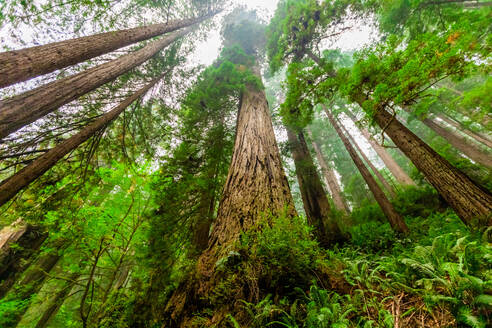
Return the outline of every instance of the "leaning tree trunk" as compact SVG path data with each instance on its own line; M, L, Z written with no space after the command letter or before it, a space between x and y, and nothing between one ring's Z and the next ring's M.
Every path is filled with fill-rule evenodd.
M48 235L45 231L42 231L40 227L29 224L20 219L8 226L3 228L0 232L0 299L3 298L15 282L18 277L29 265L33 256L43 243ZM18 247L11 247L15 244Z
M286 127L290 147L294 161L296 173L308 223L315 228L314 232L321 245L327 247L333 244L344 240L343 235L335 220L331 215L329 202L317 171L302 132L300 132L296 135L291 128Z
M0 105L0 140L5 137L23 127L52 112L61 106L66 104L95 89L102 85L115 79L122 74L143 63L152 57L158 52L191 31L189 27L186 29L170 34L149 44L143 48L137 51L79 73L47 84L35 89L14 97L6 101Z
M19 82L25 81L31 78L52 72L56 70L70 66L126 46L141 41L186 27L202 21L207 18L214 15L217 12L212 12L200 17L171 21L167 23L157 24L129 29L109 32L34 47L18 50L0 53L0 88Z
M410 185L415 186L415 183L393 158L387 151L383 146L382 146L374 139L366 128L357 124L357 120L351 112L347 111L346 113L349 117L359 129L359 130L364 137L369 143L381 159L385 165L392 174L400 184L405 185Z
M49 303L47 307L44 311L42 315L38 320L36 324L35 328L45 328L49 326L50 321L57 313L60 308L63 304L73 288L76 284L77 280L80 276L80 273L77 272L70 275L70 276L65 282L60 290L55 294L53 298L49 300Z
M393 197L397 196L393 188L387 180L379 171L375 166L365 154L357 143L346 129L342 126L341 128L347 137L351 142L362 158L372 171L384 187L390 194Z
M470 178L450 164L449 162L438 154L429 146L396 119L396 118L383 108L379 108L374 114L375 121L392 140L397 147L406 155L426 178L437 190L446 201L455 211L465 224L471 224L473 219L486 219L486 225L492 225L492 195L474 182ZM358 99L359 104L363 103L365 99Z
M436 121L432 119L427 118L422 120L423 123L431 129L437 134L442 137L446 140L455 148L475 162L479 163L489 168L492 168L492 154L488 154L475 145L469 142L465 137L451 131L439 125Z
M64 141L35 160L18 172L9 178L0 183L0 206L4 204L17 194L20 190L24 188L43 174L57 163L62 158L77 147L106 126L115 119L129 106L135 101L141 97L161 79L163 75L151 82L143 88L139 90L129 97L116 107L93 122L76 134Z
M287 179L283 170L279 150L276 142L269 110L264 91L248 85L243 93L237 120L237 127L233 154L214 226L209 241L208 249L202 254L198 261L197 268L198 281L190 280L176 291L168 304L166 311L169 315L169 327L177 326L186 327L194 312L199 311L204 304L202 300L220 281L220 273L215 270L218 259L227 255L234 242L238 240L241 233L250 229L263 217L274 216L295 216L296 212ZM247 300L255 296L238 294L235 298ZM255 69L255 74L260 77L259 69ZM231 310L234 304L229 304ZM221 314L229 311L220 311Z
M401 216L396 211L365 165L355 149L351 144L349 139L343 134L342 130L331 113L325 108L326 113L332 125L341 139L348 152L364 179L389 222L393 230L398 232L407 233L409 230Z
M350 211L350 210L342 194L341 188L336 177L334 170L328 166L324 157L322 153L321 148L316 141L312 140L312 145L316 153L317 158L326 181L330 190L335 206L337 210L342 211L347 215Z
M486 135L469 130L469 129L460 122L456 121L453 119L449 117L444 114L437 114L437 117L444 121L463 133L474 139L476 142L481 143L491 149L492 149L492 141Z

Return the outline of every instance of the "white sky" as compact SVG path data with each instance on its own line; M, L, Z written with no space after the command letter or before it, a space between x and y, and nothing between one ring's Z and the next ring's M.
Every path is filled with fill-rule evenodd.
M359 22L353 25L353 29L344 33L335 43L328 45L332 48L339 48L345 51L350 51L360 48L369 43L372 38L376 37L377 33L370 25ZM195 53L190 57L193 64L197 64L210 65L218 56L220 51L221 45L219 30L214 30L209 33L206 40L198 43ZM267 20L273 16L279 0L232 0L232 5L244 5L251 9L256 9L262 18L263 17ZM223 15L215 19L222 19Z

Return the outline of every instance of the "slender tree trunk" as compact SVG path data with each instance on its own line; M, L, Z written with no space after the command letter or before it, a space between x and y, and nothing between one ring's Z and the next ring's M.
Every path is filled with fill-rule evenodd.
M356 150L351 144L349 139L343 134L342 130L331 113L325 107L325 111L332 125L341 139L344 145L351 157L370 189L393 229L398 232L407 233L409 230L402 218L395 210L390 202L369 171L364 164L362 160L358 155Z
M410 185L415 186L414 182L408 175L398 164L387 151L383 146L382 146L375 140L373 138L367 129L357 123L357 120L353 114L348 111L346 113L349 117L359 129L359 130L364 137L370 144L392 174L400 184L405 185Z
M3 228L0 232L0 299L3 298L14 284L19 275L28 267L34 254L40 247L47 237L47 233L42 231L39 227L26 223L20 219L7 227ZM13 243L19 247L11 247Z
M289 142L296 169L296 173L307 219L309 224L315 227L315 233L320 244L326 247L337 242L343 241L344 237L335 220L331 217L330 206L319 176L306 143L303 133L301 131L296 135L291 128L286 127Z
M0 140L23 127L52 112L62 106L97 88L102 85L115 79L122 74L143 63L152 57L158 52L171 44L191 31L190 27L185 29L165 36L151 43L139 50L114 60L97 66L77 74L58 80L52 82L7 100L0 107Z
M200 256L197 266L199 282L191 280L176 291L169 302L166 311L169 315L169 326L176 326L186 327L192 313L200 308L201 304L200 298L208 294L220 280L215 269L218 259L229 254L230 248L239 237L241 233L248 230L263 217L270 214L274 216L295 216L296 212L287 179L283 170L280 154L276 141L265 93L253 86L246 86L242 96L237 122L236 134L232 158L214 226L209 239L208 249ZM238 294L237 299L253 299L255 295L244 295ZM260 77L259 68L254 68L255 74ZM233 303L224 306L234 306Z
M338 211L342 211L347 215L350 211L350 210L342 194L341 188L336 177L334 170L328 166L319 145L313 138L312 145L316 153L317 158L320 165L326 181L330 190L335 205Z
M382 130L389 136L397 147L406 155L425 177L436 189L462 220L465 224L470 225L474 219L483 219L488 227L492 224L492 195L487 191L475 183L465 174L454 167L445 159L438 154L429 146L402 124L384 108L379 108L375 112L373 117ZM363 93L353 96L353 100L362 107L367 98ZM320 58L308 50L307 54L311 58L321 67L323 67ZM331 76L336 76L336 72L326 72Z
M0 183L0 206L4 204L17 194L21 190L39 177L52 167L61 159L66 155L88 139L115 119L129 106L135 101L144 95L149 89L153 87L162 76L161 76L133 94L116 107L93 122L79 132L61 143L38 158L9 178Z
M216 201L215 198L215 191L209 191L203 194L200 203L198 213L199 213L196 224L194 228L192 241L194 247L193 254L200 254L207 248L209 236L210 228L213 222L213 218Z
M470 130L465 126L459 122L443 114L438 114L437 117L444 121L463 133L474 139L476 142L481 143L486 146L490 149L492 149L492 141L488 139L486 135L475 132Z
M483 165L489 168L492 168L492 155L485 152L475 145L469 142L465 137L451 131L439 125L436 121L432 119L427 118L422 120L422 122L436 133L448 141L451 145L457 149L462 153L474 161Z
M473 219L480 218L486 220L486 225L492 225L492 220L491 216L492 210L492 195L475 183L466 175L451 165L447 160L442 157L383 108L381 108L373 114L375 121L392 140L397 147L403 152L424 175L428 181L432 184L446 201L455 211L465 224L471 224ZM361 105L365 99L358 99L357 102Z
M72 273L61 289L55 294L53 298L49 300L49 304L36 324L35 328L46 328L53 317L55 317L58 311L65 301L71 291L75 285L77 280L80 276L80 273Z
M67 67L132 44L141 41L186 27L200 22L207 18L216 14L216 12L212 12L200 17L171 21L167 23L158 24L98 34L24 49L0 53L0 88L19 82L25 81L31 78L52 72L58 69Z
M349 132L342 126L341 127L341 128L347 137L351 142L362 158L367 164L372 171L384 187L390 194L393 197L397 196L393 188L384 176L379 171L365 154L357 143L353 138Z

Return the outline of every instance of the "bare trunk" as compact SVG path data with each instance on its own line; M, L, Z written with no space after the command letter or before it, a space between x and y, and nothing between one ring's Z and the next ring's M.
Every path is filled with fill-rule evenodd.
M320 244L326 247L336 242L344 241L343 235L336 222L331 216L329 202L322 185L321 181L306 143L303 133L299 132L297 135L288 127L286 127L289 142L296 169L296 173L308 223L316 228L314 231Z
M58 42L48 44L24 49L0 53L0 88L19 82L25 81L31 78L52 72L58 69L67 67L132 44L141 41L186 27L202 21L207 18L214 15L215 11L201 17L180 20L176 20L166 23L140 27L129 29L109 32Z
M485 166L492 169L492 155L487 153L483 151L475 145L471 143L464 137L439 125L436 121L432 119L427 118L421 121L436 133L448 141L450 144L472 160Z
M218 259L228 254L232 245L239 237L241 233L248 230L263 217L274 216L295 216L296 212L287 179L284 173L280 156L264 91L251 86L247 86L242 96L240 109L238 115L234 150L232 158L214 226L209 241L208 249L202 254L198 261L197 267L199 283L195 283L190 280L188 284L177 290L171 299L166 310L169 314L169 326L177 326L185 327L193 312L200 309L200 298L208 294L220 280L215 269ZM237 299L250 299L251 295L237 295ZM255 68L255 74L260 77L259 69Z
M387 151L384 147L379 144L371 135L367 129L357 123L357 121L353 114L348 111L346 113L354 123L358 126L359 130L364 137L370 144L375 151L384 163L388 169L400 184L405 185L410 185L415 186L414 182L408 175L398 164Z
M492 211L492 195L472 181L469 177L454 167L389 113L382 108L375 112L374 118L377 123L392 140L395 144L413 163L424 175L428 181L432 184L463 221L467 224L471 224L473 219L479 218L486 220L486 225L492 225L491 213ZM363 99L357 101L362 105Z
M467 127L462 124L443 114L438 114L437 117L449 124L458 130L466 134L470 137L472 138L479 143L481 143L486 146L492 149L492 141L488 139L489 138L485 135L471 131Z
M387 180L372 163L362 150L360 147L347 130L342 126L343 127L341 127L347 137L351 142L359 153L362 158L367 164L387 191L389 192L392 197L393 197L397 196L393 188Z
M38 158L9 178L0 183L0 206L4 204L17 194L21 190L39 177L52 167L61 159L104 127L119 116L127 107L146 93L149 89L153 87L162 76L150 83L129 97L111 111L105 114L76 134L61 143Z
M328 166L325 159L323 155L320 147L317 142L313 140L312 145L316 153L317 158L326 181L330 190L335 205L338 211L342 211L347 215L350 211L350 210L342 194L341 188L336 177L334 170Z
M77 74L58 80L52 82L7 100L0 107L0 140L23 127L52 112L62 106L97 88L102 85L115 79L124 73L134 68L143 63L155 55L159 51L168 46L181 37L190 32L190 28L185 29L165 36L149 44L143 48L133 53L121 57L117 59L97 66Z
M57 292L52 299L49 300L49 304L36 324L35 328L44 328L48 327L50 320L55 316L69 294L75 285L77 280L80 276L80 273L73 273L64 284L60 291Z
M409 230L402 218L395 210L390 202L369 171L364 164L362 160L358 155L356 150L351 144L349 139L343 134L342 130L331 113L325 107L325 111L332 125L341 139L344 145L374 196L393 229L398 232L407 233Z
M34 254L40 247L47 237L47 233L43 232L40 228L24 222L20 219L7 227L3 228L0 232L0 299L3 298L13 285L18 277L29 265ZM11 247L14 243L17 247Z

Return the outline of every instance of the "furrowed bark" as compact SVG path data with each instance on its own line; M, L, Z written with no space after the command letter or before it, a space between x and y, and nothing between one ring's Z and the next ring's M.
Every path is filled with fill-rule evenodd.
M393 197L397 196L393 188L389 183L387 180L379 171L365 154L357 143L347 130L342 126L341 127L341 128L347 137L351 142L355 148L359 153L363 160L369 167L384 187L390 194Z
M17 194L20 190L24 188L43 174L57 163L61 159L71 151L75 149L81 144L87 140L97 132L119 116L123 111L135 101L144 95L149 89L153 87L161 77L155 79L143 88L139 90L112 110L102 116L79 132L50 150L38 158L11 177L0 183L0 206L4 204Z
M0 88L6 87L12 84L24 81L34 77L52 72L58 69L67 67L132 44L141 41L186 27L200 22L216 14L218 12L212 12L200 17L171 21L167 23L157 24L122 30L103 33L24 49L0 53Z
M7 100L0 107L0 140L8 135L50 113L62 106L97 88L102 85L115 79L122 74L134 68L143 63L152 57L158 52L171 44L191 31L190 27L185 29L165 36L147 45L143 48L133 53L121 57L115 60L97 66L72 76L57 80Z
M286 127L290 147L295 165L296 173L307 218L308 223L315 228L314 232L320 244L327 248L331 244L344 240L343 235L338 226L331 216L329 202L328 200L312 158L307 146L303 133L301 131L297 135L291 128Z
M342 130L331 113L324 107L326 113L332 125L341 139L348 152L369 187L375 198L389 222L393 230L403 233L408 233L409 230L402 218L395 210L392 205L367 168L364 164L362 160L358 155L356 150L351 144L349 139L343 134Z
M400 184L405 185L410 185L415 186L414 182L392 157L383 146L380 145L371 135L367 129L357 123L357 120L353 114L347 111L346 113L349 117L356 125L361 133L364 137L370 144L384 163L388 169Z
M321 148L317 142L313 140L312 145L316 153L318 161L320 165L326 181L330 190L335 205L338 210L342 211L347 214L351 211L350 210L342 194L341 188L336 177L334 170L328 166L324 157L322 153Z
M429 146L402 124L392 115L383 108L381 108L374 113L374 120L392 140L397 147L406 155L426 178L436 189L462 220L466 224L471 224L474 219L483 219L486 225L492 225L492 195L475 183L467 176L453 166L445 159L438 154ZM357 101L361 105L364 101L361 99Z
M443 127L433 119L426 118L421 121L431 129L437 134L447 140L453 147L457 149L462 153L474 161L483 165L489 168L492 168L492 154L488 154L475 145L468 141L465 137L451 131Z

